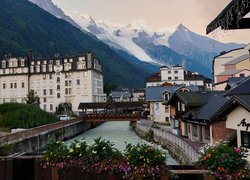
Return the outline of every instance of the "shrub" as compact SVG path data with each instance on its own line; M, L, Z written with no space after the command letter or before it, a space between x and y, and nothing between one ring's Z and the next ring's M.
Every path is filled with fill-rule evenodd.
M159 177L163 166L165 166L166 158L165 154L160 151L160 150L148 145L144 143L138 143L137 145L127 144L125 152L125 157L127 162L131 168L132 172L127 172L128 176L129 177L133 177L139 174L143 175L145 177Z
M210 170L210 174L220 178L230 179L232 178L239 177L241 178L246 176L248 171L245 169L247 164L247 162L245 158L246 156L247 150L244 148L238 148L230 147L227 142L220 142L214 145L208 145L201 149L201 152L199 160L197 164L199 168Z

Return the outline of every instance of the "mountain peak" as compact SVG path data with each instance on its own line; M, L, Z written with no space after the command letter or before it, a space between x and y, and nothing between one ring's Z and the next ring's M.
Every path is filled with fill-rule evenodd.
M177 28L176 30L179 31L177 30L182 31L186 32L185 31L187 32L190 31L189 29L185 27L182 23L180 23Z

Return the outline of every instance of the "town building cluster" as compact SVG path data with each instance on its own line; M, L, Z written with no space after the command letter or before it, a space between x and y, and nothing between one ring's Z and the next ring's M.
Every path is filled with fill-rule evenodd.
M196 79L187 79L187 74L181 66L167 67L161 67L160 73L156 73L147 79L147 83L145 91L145 100L148 105L149 114L147 118L157 123L169 125L169 131L181 138L186 138L201 145L209 144L214 144L220 140L228 141L232 144L238 147L244 147L250 150L250 73L250 58L249 54L250 50L250 44L243 48L232 50L228 52L224 52L220 55L215 57L213 63L214 87L208 79L191 72L188 74L197 75L193 77L203 77ZM246 158L250 163L250 155Z
M42 59L35 59L30 52L29 57L18 57L20 58L12 57L1 60L0 67L0 103L9 102L25 103L25 99L30 91L33 91L40 99L40 108L49 112L55 112L60 103L66 106L72 111L77 112L78 110L79 103L84 102L101 102L106 101L106 97L103 91L103 76L101 66L98 60L94 57L92 53L88 53L85 55L81 55L73 57L57 57Z

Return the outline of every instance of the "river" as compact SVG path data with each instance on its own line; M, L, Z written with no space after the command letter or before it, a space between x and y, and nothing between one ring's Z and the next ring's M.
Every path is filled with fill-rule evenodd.
M125 142L133 144L136 144L140 142L143 142L148 143L145 141L137 136L132 127L129 126L129 122L107 122L102 124L95 128L89 130L73 138L65 143L69 143L75 139L80 139L84 138L88 144L92 143L94 139L100 137L113 143L114 143L114 147L120 150L120 151L124 151L126 144ZM168 153L167 156L167 164L170 165L178 165L177 161L172 158ZM162 151L167 152L167 151L161 148Z

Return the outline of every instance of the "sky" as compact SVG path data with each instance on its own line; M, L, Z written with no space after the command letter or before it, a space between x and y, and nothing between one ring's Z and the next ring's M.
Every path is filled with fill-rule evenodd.
M94 20L102 20L117 23L128 24L134 20L144 20L151 29L156 30L166 27L175 27L181 23L190 30L199 34L204 35L206 34L206 27L226 6L231 0L52 0L59 7L67 11L77 11L84 14L91 15ZM217 30L209 34L209 37L224 42L231 42L250 43L250 29L246 30L233 30L227 31L221 30Z

